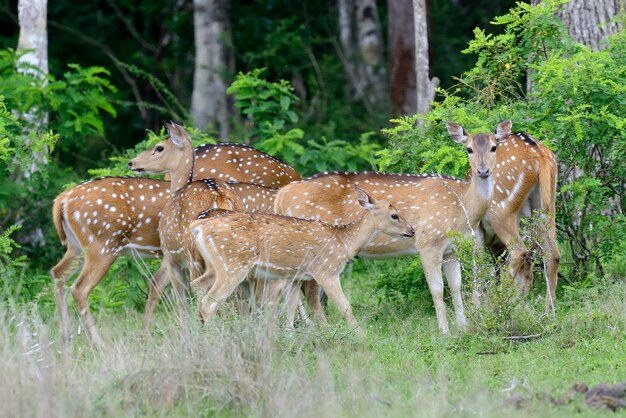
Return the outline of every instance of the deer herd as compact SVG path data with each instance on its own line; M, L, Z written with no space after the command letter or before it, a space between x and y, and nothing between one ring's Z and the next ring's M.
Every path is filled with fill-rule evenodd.
M519 220L538 211L545 221L537 227L546 278L546 307L553 312L559 260L555 226L556 160L552 151L526 133L512 133L512 121L503 121L493 133L468 134L460 125L447 121L447 131L454 141L466 147L470 168L467 180L437 175L415 175L368 172L326 172L304 179L286 163L244 144L222 144L204 146L194 149L186 129L173 123L165 124L170 136L127 163L133 173L166 174L169 181L138 177L106 177L88 181L62 192L53 203L53 220L60 239L67 249L63 258L51 270L63 338L68 340L73 336L65 284L76 271L81 270L70 289L86 332L96 347L104 345L89 307L89 295L119 256L162 258L161 266L151 279L143 326L147 331L157 301L166 286L171 283L181 312L187 311L187 290L194 289L199 317L206 322L216 314L221 304L237 290L246 288L250 297L259 297L271 306L284 299L287 326L292 328L297 309L306 316L300 297L303 292L313 318L324 325L328 321L320 300L321 288L358 334L362 334L340 282L340 273L354 256L378 259L416 254L420 256L441 332L448 334L443 275L447 280L459 330L467 327L461 290L461 268L450 232L460 233L496 251L508 250L508 270L522 292L528 292L533 282L532 263L537 244L526 247L519 233Z

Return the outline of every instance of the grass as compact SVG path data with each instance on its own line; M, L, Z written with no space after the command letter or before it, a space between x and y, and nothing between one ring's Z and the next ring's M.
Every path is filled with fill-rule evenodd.
M141 333L141 313L132 309L100 310L96 319L108 346L100 351L93 348L81 332L67 349L58 339L56 320L36 307L5 303L0 310L0 416L43 416L48 417L95 416L262 416L438 416L442 417L473 416L614 416L610 411L592 409L584 404L582 395L573 395L569 389L577 381L592 385L602 382L614 383L626 380L626 287L623 283L605 284L585 289L564 289L559 296L559 308L556 320L544 320L541 337L524 342L503 339L503 329L487 329L474 318L471 332L444 337L438 333L432 307L419 298L411 305L379 301L372 288L381 267L357 264L343 283L355 307L355 313L367 332L366 339L358 341L337 313L331 309L331 328L301 327L293 334L286 333L273 319L263 314L244 319L229 313L203 327L192 317L180 321L162 309L149 336ZM520 408L507 401L513 394L519 400Z

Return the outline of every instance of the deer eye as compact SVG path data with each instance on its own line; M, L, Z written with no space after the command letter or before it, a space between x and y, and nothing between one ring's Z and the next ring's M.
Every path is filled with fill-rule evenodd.
M158 152L160 152L164 151L164 147L162 146L158 146L154 149Z
M467 148L467 152L468 154L472 154L473 153L473 149L471 148Z
M398 220L399 222L399 215L397 214L392 214L391 217L393 220Z
M497 146L494 145L493 147L492 145L491 152L496 152Z

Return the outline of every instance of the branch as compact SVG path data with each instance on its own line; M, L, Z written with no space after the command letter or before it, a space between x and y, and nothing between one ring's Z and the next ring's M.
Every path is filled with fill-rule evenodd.
M86 42L100 49L109 57L123 77L124 79L131 88L137 104L144 102L136 82L128 73L114 54L112 50L105 44L97 40L74 29L61 24L55 21L49 21L48 24L52 27L76 36L82 39ZM140 106L137 106L143 120L147 124L149 116L146 110Z

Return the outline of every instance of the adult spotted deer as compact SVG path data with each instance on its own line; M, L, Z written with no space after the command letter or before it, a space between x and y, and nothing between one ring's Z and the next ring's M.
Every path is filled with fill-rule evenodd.
M81 318L90 338L98 345L102 343L89 308L88 297L93 288L100 282L115 260L121 255L136 257L161 257L158 227L162 209L170 194L170 183L166 181L129 177L106 177L89 181L73 187L58 195L53 204L53 218L60 240L67 248L64 258L50 271L55 285L55 295L60 316L61 332L65 339L69 339L71 326L65 293L65 284L75 271L80 270L80 274L72 287L72 293L78 307ZM202 178L210 175L226 181L256 182L264 186L278 187L300 178L297 172L281 161L249 146L236 144L218 144L198 147L195 151L194 178ZM244 197L244 205L263 201L263 186L258 190L237 184L235 192Z
M415 240L405 240L379 235L360 250L359 256L371 258L386 258L419 253L434 303L439 327L444 334L449 332L443 295L444 287L442 275L442 267L450 287L458 326L464 329L466 321L461 293L461 274L459 262L455 258L453 245L446 232L456 231L468 236L476 234L481 220L487 212L492 199L494 182L492 172L496 162L497 141L506 138L510 132L511 122L507 121L498 125L495 134L468 134L459 124L447 122L447 129L452 139L466 147L472 174L470 181L435 175L406 175L369 172L351 173L326 173L304 180L292 183L281 188L276 198L276 212L294 216L319 219L336 224L350 222L359 215L360 209L349 192L356 184L376 199L385 199L397 208L415 229Z
M215 314L219 304L229 296L246 278L304 280L313 279L325 290L340 312L344 314L348 322L358 333L362 333L354 316L349 302L341 288L339 276L346 263L355 256L372 237L380 232L398 237L414 237L414 231L393 206L384 201L377 201L360 188L356 187L349 191L356 190L356 202L367 211L350 224L338 226L316 221L271 214L252 214L225 212L193 222L190 227L192 235L190 252L201 256L207 269L205 276L212 276L213 285L201 301L200 313L205 320ZM198 280L206 279L201 276Z
M512 133L500 141L496 155L496 165L493 170L494 186L492 202L481 224L485 237L485 243L495 250L503 244L510 250L509 271L515 278L523 292L527 292L533 285L532 256L524 245L519 232L519 218L531 216L534 211L543 210L545 215L544 223L540 224L538 234L547 280L546 305L549 310L554 311L555 293L558 279L557 275L560 256L556 240L555 205L557 162L553 152L537 140L525 133Z
M174 124L166 124L170 138L157 144L151 150L145 151L129 162L129 167L138 172L155 173L167 173L171 175L170 197L163 208L159 226L159 236L163 253L162 265L152 281L146 308L145 325L148 325L155 304L159 294L168 282L173 283L181 309L184 309L184 295L187 281L184 276L182 269L187 266L187 255L184 248L185 238L188 234L188 227L204 209L244 210L241 197L236 191L245 192L248 196L252 188L261 186L248 185L242 188L234 184L228 186L214 179L192 180L194 161L193 147L188 133L181 126ZM263 196L258 193L259 203L267 207L273 199L275 193L269 193L270 198L267 203L262 204Z

